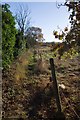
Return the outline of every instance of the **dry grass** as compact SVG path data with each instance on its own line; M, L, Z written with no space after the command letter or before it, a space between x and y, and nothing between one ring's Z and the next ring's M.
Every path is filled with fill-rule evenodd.
M37 60L35 67L35 72L46 73L48 73L48 68L49 66L47 61L42 58L41 58Z
M4 76L3 85L3 110L5 114L3 116L6 118L10 117L16 119L13 117L22 118L28 120L42 120L40 119L52 120L49 118L55 119L54 116L57 109L56 107L56 103L54 97L53 85L51 81L50 83L50 78L51 74L45 74L49 67L49 61L47 61L43 59L38 59L36 63L33 62L32 53L29 51L28 53L24 53L23 55L18 58L17 62L14 63L11 71L6 75L8 76ZM56 59L54 59L56 71L56 77L58 81L59 84L64 84L66 88L66 90L59 89L60 95L61 97L62 109L67 119L65 120L77 120L77 118L73 111L71 110L72 106L79 116L79 107L78 102L79 102L78 98L78 94L80 90L79 87L80 82L79 81L79 73L80 69L79 66L80 64L76 66L78 59L69 60L69 59L65 61L61 60ZM34 69L35 69L37 73L39 71L40 74L38 75L34 74L31 74ZM65 101L64 96L70 104L71 106L68 105ZM25 74L27 71L26 67L28 66L31 69L29 70L28 68L28 74Z
M28 62L28 57L30 54L30 50L27 54L26 51L23 55L22 53L22 56L20 56L17 63L16 64L16 70L14 75L15 79L14 83L15 82L17 84L22 84L23 79L27 76L24 74L28 71L26 71L26 65L27 67L29 60Z

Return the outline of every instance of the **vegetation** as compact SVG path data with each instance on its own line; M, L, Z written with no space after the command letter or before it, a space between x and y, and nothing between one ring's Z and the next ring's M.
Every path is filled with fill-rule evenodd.
M71 52L74 47L75 50L72 51L76 51L75 54L76 52L79 53L80 49L79 51L80 42L79 37L80 39L80 29L79 31L80 27L80 5L79 1L77 2L68 2L70 1L66 2L65 3L64 5L68 7L68 11L71 11L69 18L70 19L71 27L70 31L69 32L67 27L65 27L64 32L62 29L62 33L58 33L58 31L53 31L53 33L56 39L57 37L58 39L63 41L63 43L62 44L58 46L58 53L60 54L60 58L62 56L64 52L70 53L71 56L72 52ZM59 7L62 6L61 4ZM71 51L70 50L71 48Z
M16 38L15 37L15 36L17 32L16 28L15 27L15 19L12 15L11 11L9 9L10 6L7 4L3 5L2 6L2 49L3 49L2 53L2 57L3 61L2 64L4 69L6 69L8 66L9 68L9 66L13 60L14 56L13 57L14 51L14 47Z
M27 10L24 10L20 5L20 9L19 13L16 14L16 17L14 17L9 9L11 7L7 4L3 5L2 6L2 46L3 52L2 50L2 55L3 63L2 61L3 67L3 69L8 69L6 68L10 67L11 64L14 58L15 58L19 55L20 55L23 50L27 48L33 47L36 43L36 38L29 34L28 30L27 30L29 26L29 22L30 22L28 18L29 13L27 8ZM15 26L16 22L14 21L16 20L18 25L18 30ZM26 20L27 18L27 22Z
M29 15L30 13L28 8L26 9L25 10L23 6L20 6L19 11L17 11L15 18L9 8L11 7L7 4L2 5L2 54L3 62L2 61L4 73L2 73L3 77L3 81L2 85L3 87L2 92L3 92L2 96L3 100L2 111L2 119L4 120L8 119L17 120L21 119L24 120L56 120L60 120L61 114L65 116L65 120L79 120L80 118L80 112L79 110L80 106L79 102L80 100L79 95L80 89L79 85L80 83L79 79L80 71L80 63L78 62L80 58L79 53L79 47L80 30L79 32L80 26L80 3L78 2L65 2L65 4L64 5L68 7L72 11L70 15L70 19L71 27L70 32L67 27L59 33L55 30L53 33L55 37L62 41L62 43L43 43L44 39L43 35L42 30L41 28L32 26L32 27L29 26L30 22ZM57 107L55 98L54 79L52 79L51 74L50 58L54 58L55 68L56 77L58 84L60 98L61 102L61 106L62 112L59 113ZM15 27L15 26L17 22L18 28ZM1 53L1 48L0 51Z
M2 33L1 35L2 31L2 12L1 8L2 9L0 4L0 67L2 67L2 59L1 61L2 57L1 58L2 50Z
M16 41L16 45L18 43L18 47L22 48L20 49L23 50L26 46L26 41L24 35L25 35L27 34L27 30L30 24L30 19L29 14L30 16L30 12L28 8L29 7L24 7L23 5L19 5L18 11L16 13L15 18L18 26L18 30L19 32L17 36L17 39L19 35L19 39ZM17 42L19 41L19 43ZM21 46L19 46L19 45L20 45Z

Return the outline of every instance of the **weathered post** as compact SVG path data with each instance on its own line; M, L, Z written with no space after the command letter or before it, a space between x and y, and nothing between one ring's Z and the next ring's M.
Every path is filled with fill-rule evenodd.
M53 83L55 95L56 102L58 110L58 111L55 115L55 119L58 120L65 120L65 117L63 113L62 113L60 101L59 95L57 82L56 78L55 69L54 62L53 58L50 58L50 63L52 76Z
M58 112L61 112L61 107L59 95L57 82L55 73L55 69L54 62L53 58L50 58L50 63L51 67L52 77L54 87L55 97L58 110Z

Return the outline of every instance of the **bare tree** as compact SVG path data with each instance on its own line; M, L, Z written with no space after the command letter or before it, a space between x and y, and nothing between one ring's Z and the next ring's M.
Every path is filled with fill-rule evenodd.
M16 19L16 20L18 27L18 28L20 31L20 33L21 31L23 36L26 32L28 27L29 27L30 23L30 19L29 14L30 16L30 11L27 5L24 6L24 4L19 4L19 7L16 13L16 17L15 15Z
M20 37L21 42L22 46L21 44L22 47L21 48L22 50L26 48L26 41L24 35L25 35L30 24L30 18L31 20L30 15L30 11L26 3L24 6L24 3L20 3L16 11L16 16L15 14L16 21L20 35L19 37Z

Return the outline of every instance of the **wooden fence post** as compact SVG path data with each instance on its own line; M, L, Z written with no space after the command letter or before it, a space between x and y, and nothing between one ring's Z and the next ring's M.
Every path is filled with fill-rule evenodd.
M57 82L55 73L55 69L54 62L53 58L50 58L50 63L52 76L53 83L54 87L55 97L58 110L59 114L61 111L61 107L59 95Z

